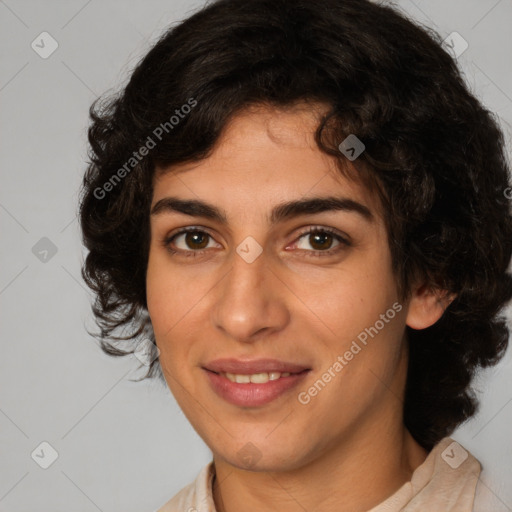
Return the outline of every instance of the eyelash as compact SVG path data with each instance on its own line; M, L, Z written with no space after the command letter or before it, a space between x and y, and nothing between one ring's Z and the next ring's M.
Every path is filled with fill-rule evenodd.
M304 236L313 234L326 233L332 236L341 243L333 249L329 249L324 251L318 250L309 251L305 250L307 257L318 257L331 256L346 247L351 246L350 242L333 229L315 226L317 227L310 227L299 234L296 240L300 240ZM180 253L187 257L196 257L201 255L209 249L196 250L198 251L191 250L185 251L172 249L171 244L178 236L190 232L195 232L206 235L213 238L208 232L198 227L190 226L179 231L167 237L163 241L164 247L173 255Z

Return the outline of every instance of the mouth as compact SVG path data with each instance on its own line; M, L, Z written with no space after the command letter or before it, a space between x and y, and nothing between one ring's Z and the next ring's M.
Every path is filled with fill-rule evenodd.
M226 372L212 372L226 378L232 382L240 384L247 384L251 383L256 384L264 384L270 381L273 381L288 377L292 375L298 375L305 372L310 371L306 369L300 372L264 372L249 374L237 374Z
M302 382L311 369L301 365L271 360L245 361L224 359L215 361L203 367L212 390L221 398L231 404L241 407L259 407L267 404L285 395Z

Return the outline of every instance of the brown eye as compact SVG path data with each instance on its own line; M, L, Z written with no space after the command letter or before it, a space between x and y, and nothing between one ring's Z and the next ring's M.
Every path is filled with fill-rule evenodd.
M297 244L297 248L309 252L327 253L329 254L342 248L341 246L349 246L350 244L345 238L329 229L323 228L311 228L299 237ZM305 240L304 244L301 240ZM309 250L310 246L313 250Z
M330 249L334 238L331 234L323 232L324 233L313 233L309 234L309 242L315 250L325 250Z
M197 231L192 231L183 234L185 243L188 248L195 249L204 249L208 245L208 241L209 235L203 232Z
M316 227L311 227L302 233L294 244L296 249L299 249L302 254L307 257L330 257L338 254L352 245L349 238L343 234L330 228L325 228L318 226Z
M164 246L172 253L182 252L190 254L199 253L208 248L209 242L214 239L205 231L195 228L188 228L180 231L169 237L164 240Z

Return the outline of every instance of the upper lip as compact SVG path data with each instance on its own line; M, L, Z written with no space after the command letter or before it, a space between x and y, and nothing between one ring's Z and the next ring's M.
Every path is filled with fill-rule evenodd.
M225 358L212 361L204 365L205 369L218 373L228 373L244 375L249 375L259 373L279 372L282 373L299 373L305 370L310 370L307 366L300 364L286 362L274 359L239 360L231 358Z

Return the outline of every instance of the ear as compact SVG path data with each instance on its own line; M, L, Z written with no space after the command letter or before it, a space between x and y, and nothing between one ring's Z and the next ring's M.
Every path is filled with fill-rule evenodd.
M413 329L424 329L436 323L450 304L455 298L457 294L450 294L446 291L429 287L425 284L422 284L414 289L411 296L406 320L406 324Z

